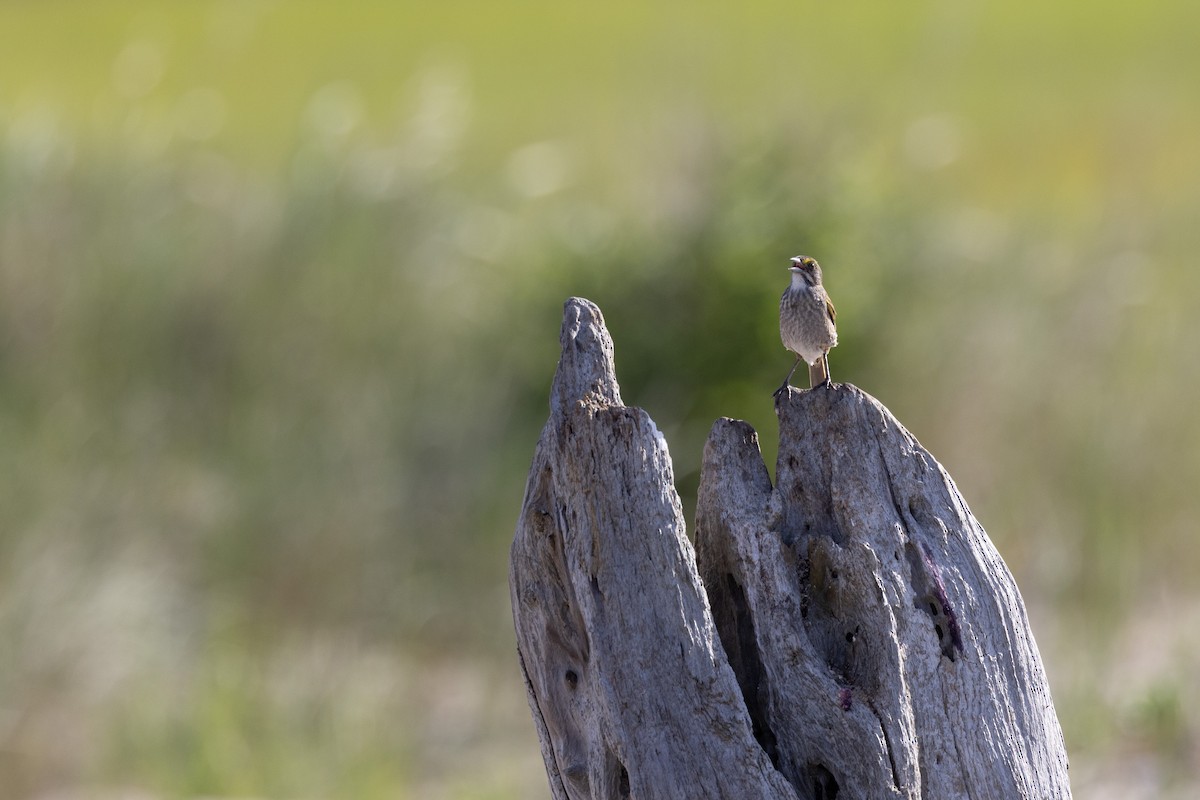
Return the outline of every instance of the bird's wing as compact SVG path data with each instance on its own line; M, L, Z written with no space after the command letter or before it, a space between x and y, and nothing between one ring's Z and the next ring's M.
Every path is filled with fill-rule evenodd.
M826 310L830 322L836 325L836 312L833 302L826 296Z

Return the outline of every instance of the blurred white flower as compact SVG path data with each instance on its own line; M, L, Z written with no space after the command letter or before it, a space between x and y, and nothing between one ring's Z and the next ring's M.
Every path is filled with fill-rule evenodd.
M313 94L306 107L305 116L309 125L322 141L327 144L334 144L342 140L361 124L365 111L365 104L359 87L351 81L338 81L324 85Z
M118 93L129 99L136 99L146 96L158 86L164 76L166 61L165 47L157 41L143 39L131 42L123 48L114 61L112 69L112 82Z
M553 141L542 141L525 146L514 152L508 160L506 172L510 183L517 192L526 197L533 198L549 195L563 188L569 180L571 161L567 147L561 143Z
M458 62L442 62L425 68L415 76L413 90L415 96L413 111L406 121L407 132L405 150L408 159L414 167L427 168L443 165L454 151L467 127L470 109L469 77L465 66Z
M17 162L22 164L32 172L43 172L51 168L64 169L74 162L74 144L62 123L57 109L43 102L36 102L31 108L14 116L8 127L8 147Z

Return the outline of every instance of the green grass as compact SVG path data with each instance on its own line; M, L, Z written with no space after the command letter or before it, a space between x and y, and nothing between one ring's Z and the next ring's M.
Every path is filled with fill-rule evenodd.
M786 256L805 251L822 260L842 326L832 371L881 398L948 468L1018 578L1045 655L1080 794L1115 780L1103 767L1134 757L1181 797L1193 783L1198 721L1187 688L1200 656L1180 630L1194 628L1200 443L1196 252L1200 249L1200 110L1193 101L1197 10L1187 3L1117 4L715 5L410 4L17 2L0 5L0 642L0 774L15 798L75 787L102 793L134 788L162 797L529 797L547 792L512 653L505 581L507 548L554 367L561 300L580 293L600 303L613 333L624 399L647 408L667 436L687 509L709 425L720 414L749 419L774 459L771 391L790 364L774 323Z

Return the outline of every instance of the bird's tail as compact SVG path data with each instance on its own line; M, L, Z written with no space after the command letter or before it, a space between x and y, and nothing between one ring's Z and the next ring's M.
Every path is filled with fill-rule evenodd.
M830 376L828 364L828 354L823 354L815 363L809 365L810 386L814 388L824 384L830 381Z

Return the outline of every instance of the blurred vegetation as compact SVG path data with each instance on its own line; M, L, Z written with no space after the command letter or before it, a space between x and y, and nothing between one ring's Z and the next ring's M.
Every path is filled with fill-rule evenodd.
M624 400L646 408L666 434L689 515L703 441L717 415L749 419L774 459L772 391L792 361L778 342L776 315L788 257L802 251L821 259L842 327L832 373L880 397L949 469L1019 580L1050 674L1079 796L1193 797L1200 768L1199 627L1200 343L1200 106L1194 98L1200 6L1185 2L825 4L521 4L145 3L104 1L0 4L0 643L0 795L7 797L547 797L545 780L514 661L506 587L507 549L555 364L562 299L576 293L598 301L613 333Z

